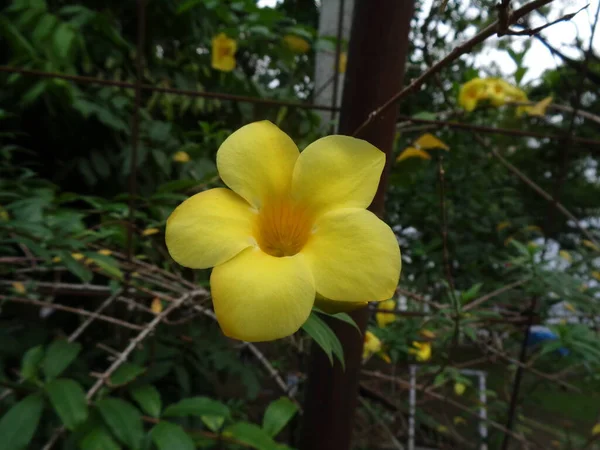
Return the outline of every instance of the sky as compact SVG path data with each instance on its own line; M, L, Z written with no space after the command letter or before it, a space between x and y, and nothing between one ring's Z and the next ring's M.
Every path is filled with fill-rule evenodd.
M590 5L580 12L571 20L555 24L540 33L548 40L550 44L559 49L565 54L572 57L580 56L571 47L578 37L583 40L585 49L589 45L591 30L591 24L600 0L555 0L551 5L551 11L547 19L535 11L530 15L531 23L536 27L564 16L566 14L575 12L586 5ZM545 70L555 67L560 64L559 59L553 56L550 51L537 40L526 36L521 37L505 37L501 39L510 39L511 45L516 50L521 50L526 40L531 40L532 44L524 59L524 65L528 70L523 79L524 84L534 84ZM501 51L495 48L498 38L489 38L483 50L474 61L475 67L483 69L495 63L508 76L512 75L516 69L516 64L505 51ZM593 47L598 55L600 53L600 29L595 33ZM264 7L273 7L279 0L259 0L258 5ZM422 11L428 12L432 1L438 2L440 0L423 0ZM475 9L467 10L467 15L480 13ZM520 0L517 5L526 4L524 0ZM478 31L473 27L472 35ZM453 1L466 2L462 0L449 0Z

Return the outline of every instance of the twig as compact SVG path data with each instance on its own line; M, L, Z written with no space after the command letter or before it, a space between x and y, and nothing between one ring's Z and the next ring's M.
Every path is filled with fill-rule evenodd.
M499 22L495 21L472 38L454 48L450 53L432 66L406 87L398 92L382 105L368 115L365 121L354 131L353 136L358 136L362 130L374 120L374 119L400 100L415 91L423 85L425 81L448 65L462 55L468 52L474 47L493 35L499 30ZM520 18L541 7L552 2L554 0L535 0L514 11L509 18L509 24L516 22Z
M485 302L514 288L522 285L531 280L527 278L512 283L496 290L479 298L474 300L463 307L462 310L464 312L468 311L473 308L480 305Z
M358 397L358 399L361 404L370 414L377 423L383 428L390 438L393 447L399 450L404 450L404 446L398 441L394 434L387 425L384 421L371 407L368 402L361 397Z
M529 36L533 36L537 34L547 28L551 26L561 22L570 20L583 10L589 7L589 3L573 13L570 13L549 23L543 25L533 29L526 29L519 31L509 30L503 34L507 35L516 36L523 36L521 35Z
M71 342L75 341L92 322L99 317L101 312L113 302L121 293L121 289L119 289L109 297L92 313L90 315L69 337L67 341Z

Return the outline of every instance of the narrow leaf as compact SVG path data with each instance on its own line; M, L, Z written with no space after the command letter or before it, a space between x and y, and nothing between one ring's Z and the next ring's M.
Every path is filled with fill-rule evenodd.
M258 450L268 450L277 448L277 444L266 431L254 424L245 422L238 422L226 428L223 433L224 436L232 437L238 441L245 443Z
M39 367L41 363L44 356L44 351L43 346L39 345L29 349L24 355L22 359L21 366L21 375L24 380L30 380L37 377Z
M84 437L80 443L80 450L120 450L119 446L107 432L102 428L95 428Z
M145 372L146 369L136 364L125 362L114 372L109 381L109 385L113 387L117 386L121 386L129 383Z
M227 406L220 402L206 397L192 397L171 405L165 409L163 416L168 417L178 417L191 415L196 417L207 416L229 417L229 410Z

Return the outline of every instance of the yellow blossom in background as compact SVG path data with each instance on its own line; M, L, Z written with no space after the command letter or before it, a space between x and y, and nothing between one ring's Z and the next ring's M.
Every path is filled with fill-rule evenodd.
M466 389L466 385L462 383L458 382L454 384L454 391L457 396L462 396L464 393Z
M389 324L394 322L396 318L394 313L376 312L376 319L377 325L381 328L383 328ZM378 309L381 309L389 311L394 311L396 306L396 302L392 299L386 300L381 302L377 305Z
M591 432L593 436L599 435L600 433L600 422L594 425Z
M498 231L500 231L510 226L511 224L511 222L509 221L504 221L497 224L496 229Z
M527 231L533 231L537 232L541 234L543 234L543 230L538 226L534 225L529 225L524 228Z
M487 88L486 83L482 78L475 78L461 85L458 100L459 106L469 112L473 111L476 107L479 100L485 96Z
M430 133L426 133L419 137L413 144L418 148L424 150L437 149L441 149L449 151L450 149L446 144L436 137Z
M154 314L158 314L162 312L163 308L163 306L161 300L157 297L156 297L152 300L151 305L151 310Z
M53 257L51 261L54 263L60 263L62 260L62 258L58 256L54 256L56 257Z
M173 161L181 163L185 163L190 161L190 157L188 153L184 151L178 151L172 156Z
M98 254L105 256L109 256L112 255L112 251L108 249L102 249L98 251Z
M283 40L286 46L295 53L302 54L307 53L310 48L310 44L304 39L298 36L292 34L288 34L283 37Z
M246 125L229 136L217 151L217 166L221 179L230 188L215 188L196 194L178 206L167 220L166 242L169 253L178 264L195 269L214 268L210 278L213 307L224 335L237 339L254 342L283 338L296 332L308 318L317 294L331 302L363 304L368 301L384 301L394 296L401 269L400 249L392 229L367 209L375 194L385 162L385 154L366 141L346 136L327 136L312 143L301 152L291 138L268 120Z
M432 353L431 344L428 342L422 342L414 341L412 344L414 348L409 349L409 353L415 355L417 360L421 362L428 361L431 357Z
M235 40L227 37L224 33L221 33L212 39L212 44L211 65L213 69L228 72L232 71L236 66L235 54L237 50L237 44Z
M526 106L517 108L524 108L520 111L523 111L531 116L545 116L547 107L552 103L553 97L549 96L537 103L532 106ZM519 113L516 114L519 115Z
M436 429L438 432L442 433L446 433L448 432L448 428L446 426L442 425L438 425Z
M12 288L13 286L14 291L21 295L26 293L26 289L24 284L21 282L20 282L17 281L12 283Z
M421 329L420 331L419 329L419 334L423 337L427 339L434 339L436 336L436 334L430 330L426 329Z
M84 259L85 257L85 255L81 253L73 253L72 252L71 257L77 261L80 261Z
M587 240L583 240L582 243L585 246L591 249L596 251L600 251L600 249L591 241Z
M345 52L341 52L339 58L339 73L343 73L342 74L346 72L347 64L347 53Z
M9 219L9 215L5 208L4 209L1 205L0 207L0 221L8 221Z
M460 425L465 424L467 423L465 419L464 418L459 416L455 416L453 419L454 426L455 425Z
M597 280L599 280L600 282L600 271L592 271L591 274L591 276Z
M559 256L569 262L572 262L572 257L566 250L562 250L560 251L559 252Z
M382 344L379 338L370 331L366 331L364 336L363 353L362 358L365 359L369 358L372 355L381 351L382 347Z
M568 310L572 312L576 312L576 310L574 306L570 303L569 302L565 302L564 305L564 307Z
M412 147L408 147L397 157L396 162L400 162L407 159L416 157L421 159L430 160L431 156L426 152L422 150Z
M150 236L158 233L161 231L157 228L148 228L144 230L141 232L142 236Z

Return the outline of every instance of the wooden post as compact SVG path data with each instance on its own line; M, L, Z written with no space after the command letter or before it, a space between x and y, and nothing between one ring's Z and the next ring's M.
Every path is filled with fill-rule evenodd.
M401 89L407 55L410 24L414 8L413 0L399 0L387 2L375 2L371 0L357 0L355 6L339 129L340 134L351 135L368 116L373 111ZM300 450L350 450L354 417L357 400L363 342L363 338L350 326L339 321L328 321L343 345L346 361L345 373L337 361L332 368L328 359L318 346L313 345L308 371L308 381L305 395L304 420L299 445ZM379 116L356 137L366 140L388 154L387 163L381 178L379 188L369 209L379 216L383 215L387 176L392 160L391 154L395 131L397 107L392 107ZM363 332L366 328L368 313L366 309L353 312L352 316Z

